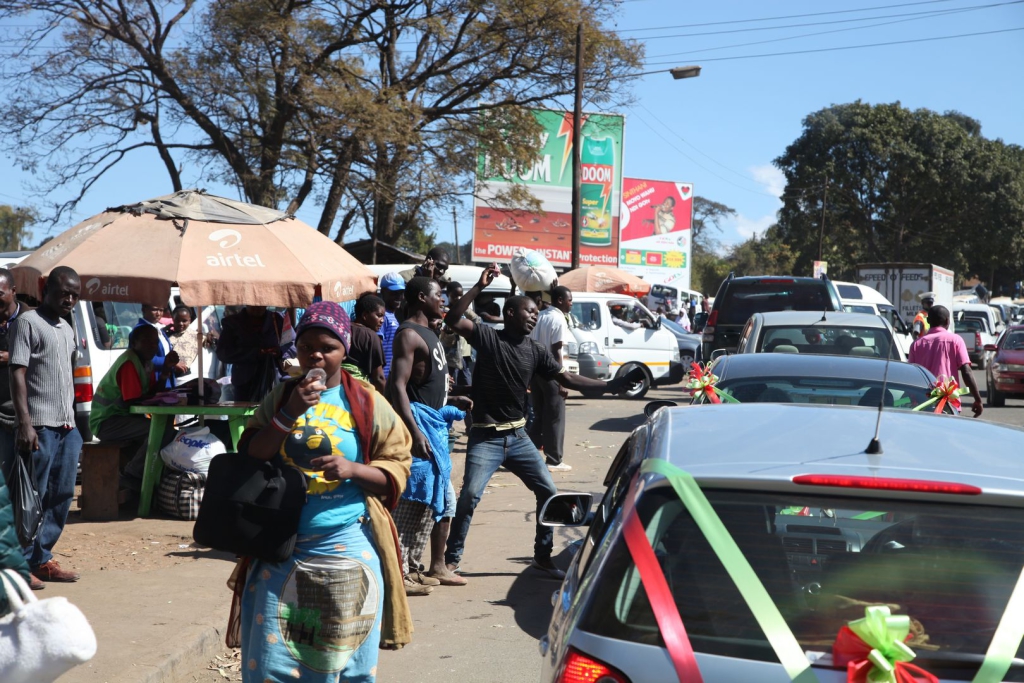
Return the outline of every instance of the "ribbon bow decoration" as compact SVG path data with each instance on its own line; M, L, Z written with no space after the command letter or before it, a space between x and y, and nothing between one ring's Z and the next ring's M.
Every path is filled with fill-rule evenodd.
M961 389L955 378L942 376L938 378L929 394L932 397L912 410L919 411L934 404L937 404L933 412L937 414L941 413L947 403L959 412L961 409L961 402L959 397L967 393L967 389Z
M725 391L715 388L719 378L711 372L709 368L695 362L691 364L691 370L689 382L686 388L692 397L697 398L705 397L710 402L716 404L722 403L722 399L732 403L740 403Z
M917 666L909 663L917 655L905 642L910 634L910 617L905 615L891 615L888 607L879 605L865 607L865 617L851 622L840 630L833 647L833 659L837 666L847 665L847 683L940 683L938 678Z

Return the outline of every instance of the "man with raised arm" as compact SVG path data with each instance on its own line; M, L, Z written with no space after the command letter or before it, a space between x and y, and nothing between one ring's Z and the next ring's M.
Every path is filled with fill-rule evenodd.
M463 316L479 293L488 286L499 272L496 264L492 264L482 272L479 282L450 309L445 319L447 325L466 339L478 352L471 394L473 401L473 423L468 440L465 473L445 556L448 568L453 571L459 567L474 511L488 482L498 467L503 466L518 477L536 496L537 523L532 567L560 580L565 574L552 563L553 535L551 529L540 524L539 518L542 505L557 492L545 463L525 430L527 390L534 375L555 380L566 389L620 393L637 380L630 374L607 383L566 372L548 350L529 336L536 324L538 312L536 304L525 296L512 296L506 300L502 309L504 330L498 331Z

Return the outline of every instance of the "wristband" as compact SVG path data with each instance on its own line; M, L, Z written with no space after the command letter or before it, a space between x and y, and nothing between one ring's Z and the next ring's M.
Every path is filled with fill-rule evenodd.
M296 422L298 418L294 417L287 413L283 407L279 409L278 413L284 417L292 423Z
M291 434L291 428L287 426L278 419L277 416L274 416L271 425L280 431L285 434Z

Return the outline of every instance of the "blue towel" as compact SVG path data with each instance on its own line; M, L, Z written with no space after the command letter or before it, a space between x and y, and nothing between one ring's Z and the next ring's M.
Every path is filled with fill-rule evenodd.
M449 429L450 430L454 422L464 420L466 417L466 412L452 405L445 405L440 409L439 414L445 421Z
M435 519L439 520L445 509L445 494L451 474L451 462L448 447L448 425L439 412L421 403L412 402L411 407L417 426L429 443L433 456L432 460L413 459L410 474L403 497L409 500L422 503L431 507L435 512Z

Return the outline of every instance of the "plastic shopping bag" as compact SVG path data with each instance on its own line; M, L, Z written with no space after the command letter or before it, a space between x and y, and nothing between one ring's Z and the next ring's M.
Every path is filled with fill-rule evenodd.
M181 430L172 442L163 448L160 453L164 463L174 470L181 472L190 472L205 475L208 470L210 461L215 456L226 452L226 448L219 438L211 434L208 427Z
M517 248L514 253L510 265L510 270L514 283L524 292L549 292L557 276L553 267L546 257L538 251L524 248Z
M18 452L15 456L10 475L8 486L15 519L15 526L18 539L23 547L30 546L35 539L42 522L42 508L40 498L35 488L31 455Z

